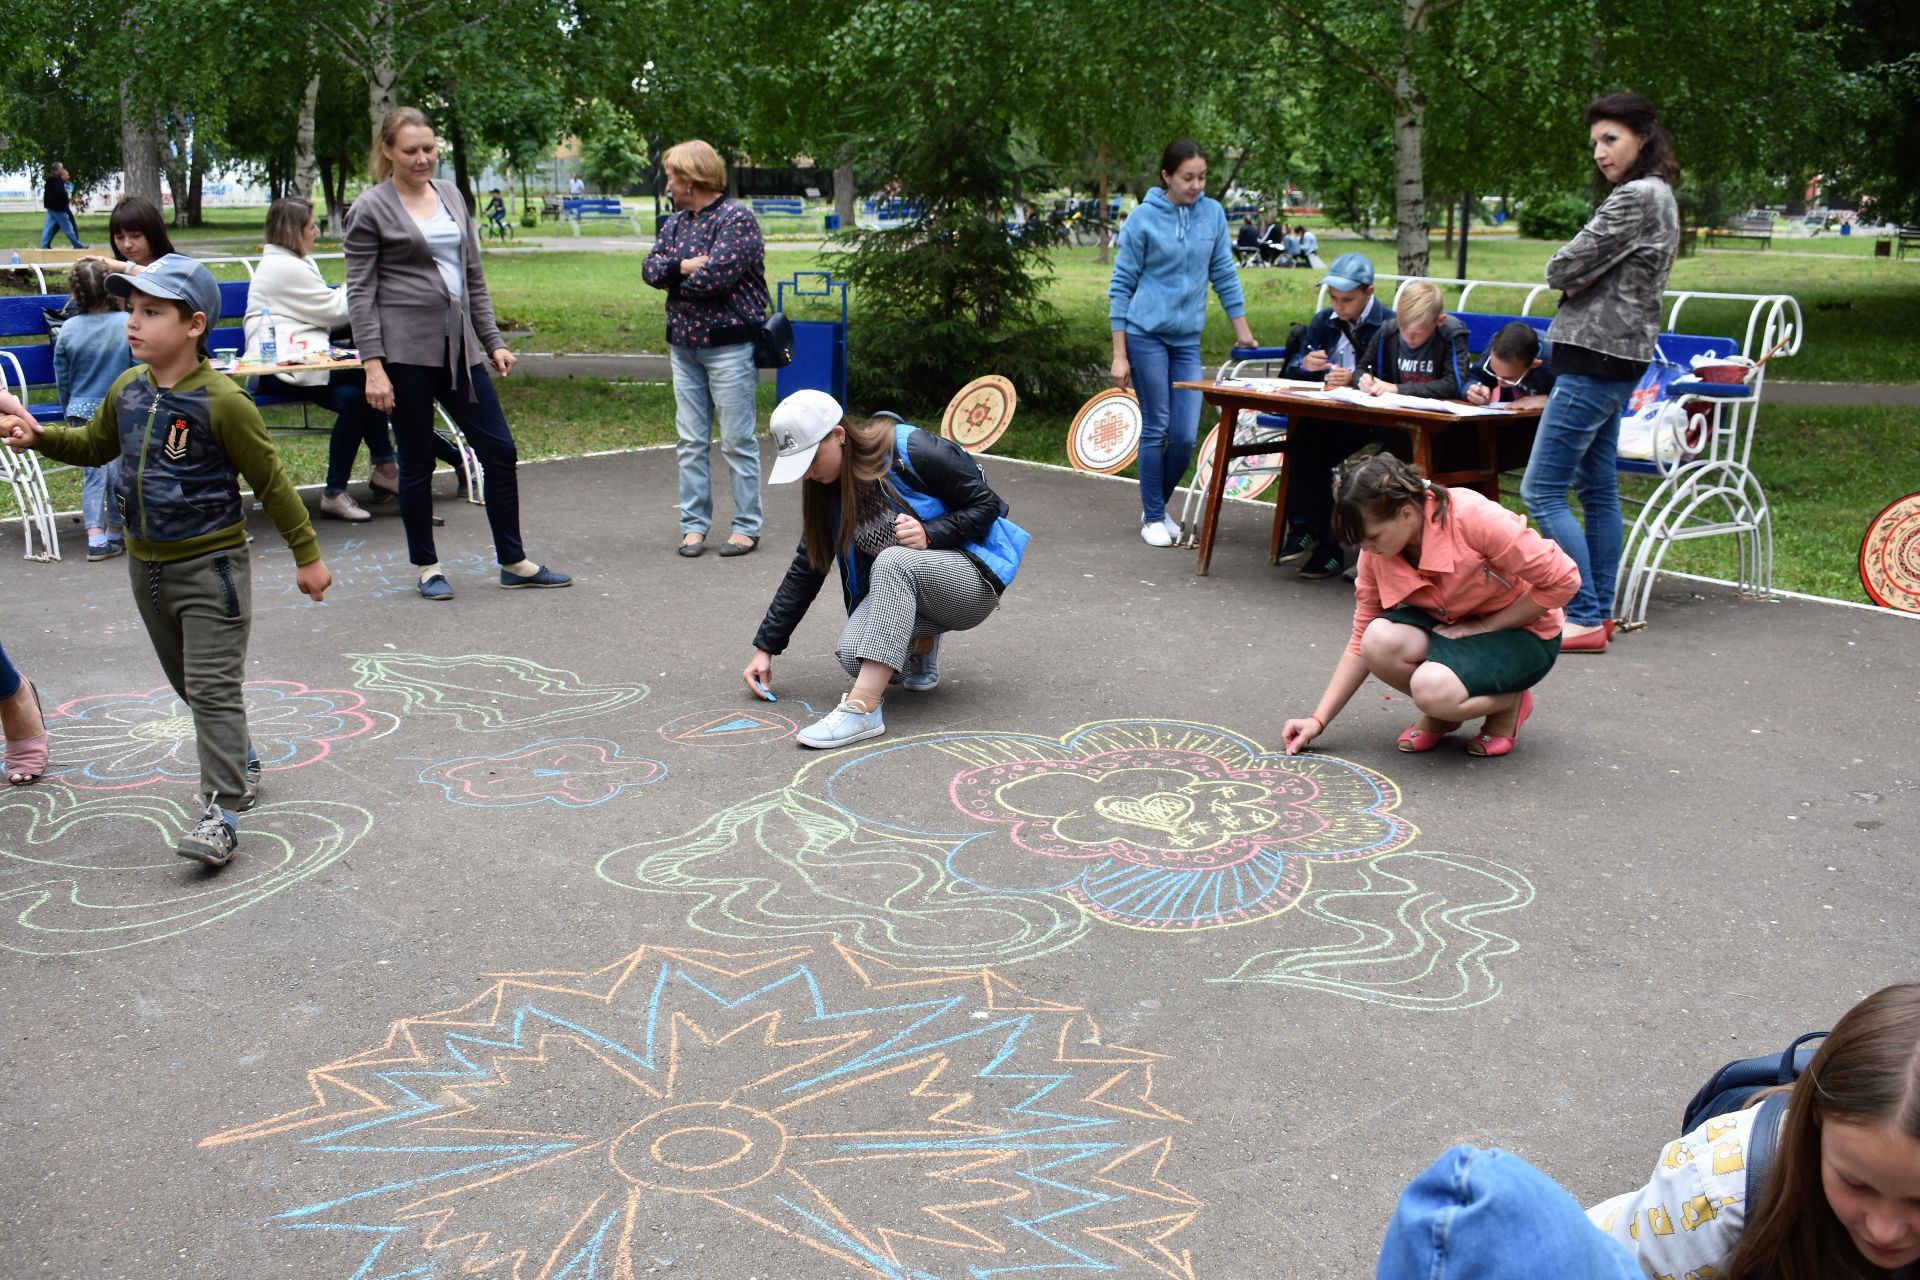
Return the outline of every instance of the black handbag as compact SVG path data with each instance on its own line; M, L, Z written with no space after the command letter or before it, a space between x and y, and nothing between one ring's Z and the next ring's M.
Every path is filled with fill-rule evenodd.
M773 310L757 329L754 340L754 361L757 368L768 369L782 369L792 362L793 355L793 333L791 324L783 311Z

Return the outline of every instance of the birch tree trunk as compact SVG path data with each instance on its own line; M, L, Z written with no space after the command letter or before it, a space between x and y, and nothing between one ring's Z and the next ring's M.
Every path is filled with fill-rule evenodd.
M374 5L366 40L368 60L363 69L369 92L369 108L372 136L377 144L380 129L386 117L397 105L397 88L402 72L396 54L396 17L394 0L382 0Z
M309 80L305 89L296 127L294 168L288 191L291 196L311 203L317 165L314 144L317 97L321 84L321 76L316 72Z
M1399 274L1421 276L1428 274L1430 233L1424 189L1423 148L1425 100L1413 61L1417 44L1424 41L1428 23L1427 0L1402 0L1403 37L1395 75L1393 122L1394 182Z
M119 87L124 194L148 199L156 208L161 207L162 197L159 162L160 128L156 114L137 102L131 90L131 78L122 78Z

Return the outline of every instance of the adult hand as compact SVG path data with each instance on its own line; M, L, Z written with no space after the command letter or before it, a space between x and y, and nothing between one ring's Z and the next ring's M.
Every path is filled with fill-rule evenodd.
M1327 353L1321 350L1311 350L1302 358L1301 365L1302 369L1309 372L1321 372L1327 370L1330 362Z
M689 276L708 265L711 256L702 254L690 257L682 260L680 264L680 268L682 276Z
M318 559L296 568L296 584L299 590L316 602L320 602L333 582L331 574L323 560Z
M1124 354L1115 354L1109 376L1115 387L1124 390L1130 377L1130 363Z
M743 680L756 698L764 698L771 694L772 667L771 655L763 650L756 649L742 674Z
M925 550L929 545L923 524L915 517L906 513L897 513L894 520L894 530L897 542L910 549Z
M376 360L364 362L365 383L364 396L369 406L382 414L392 414L395 402L392 385L384 371L383 362Z
M1283 727L1283 745L1288 755L1293 755L1303 750L1323 732L1324 727L1316 717L1310 717L1288 720Z
M506 377L511 373L517 362L515 355L508 348L502 347L495 350L491 353L492 363L499 376Z
M1449 623L1434 628L1434 634L1451 639L1461 639L1486 633L1488 629L1480 618Z
M1247 321L1243 315L1232 322L1235 335L1235 345L1240 348L1253 348L1259 345L1256 340Z
M1466 391L1465 398L1469 404L1478 405L1484 405L1489 402L1492 390L1483 384L1476 383L1469 386Z
M1326 373L1325 384L1328 388L1338 388L1351 386L1354 380L1354 371L1346 366L1336 366L1328 369Z

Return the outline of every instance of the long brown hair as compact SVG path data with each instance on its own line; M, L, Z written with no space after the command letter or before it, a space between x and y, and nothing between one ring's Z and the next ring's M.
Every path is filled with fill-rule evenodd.
M1440 525L1449 511L1450 498L1445 486L1429 486L1417 469L1391 454L1382 451L1347 469L1342 476L1332 518L1332 530L1341 543L1357 547L1366 537L1366 519L1371 518L1377 525L1388 521L1404 506L1418 504L1423 508L1429 492L1436 499L1432 522Z
M1827 1120L1894 1127L1909 1137L1920 1141L1920 982L1887 987L1859 1003L1839 1021L1792 1090L1772 1168L1759 1204L1747 1206L1747 1225L1727 1264L1728 1280L1877 1280L1887 1274L1863 1259L1825 1197L1822 1181L1821 1125Z
M265 241L305 258L304 233L308 221L313 215L313 208L307 201L294 197L283 197L270 204L265 224Z
M122 231L138 233L145 238L150 256L150 261L176 252L159 209L151 202L140 196L125 196L113 207L109 223L109 237L113 242L113 254L116 259L126 260L118 245L117 236Z
M370 152L369 167L375 182L384 182L391 176L392 164L384 150L393 144L402 128L415 126L433 129L432 123L422 111L409 105L393 108L384 118Z
M1639 153L1634 163L1621 179L1622 184L1650 175L1660 177L1671 186L1678 185L1683 172L1674 154L1670 137L1658 120L1654 103L1638 93L1621 92L1603 96L1592 101L1586 109L1585 120L1589 127L1603 120L1616 121L1643 139ZM1596 189L1603 196L1612 188L1596 170Z
M895 495L889 480L893 462L896 423L890 418L877 417L861 422L848 415L839 424L845 435L842 464L838 480L828 483L803 480L803 534L810 566L816 573L827 573L835 558L852 545L858 520L857 485L878 483L890 501Z

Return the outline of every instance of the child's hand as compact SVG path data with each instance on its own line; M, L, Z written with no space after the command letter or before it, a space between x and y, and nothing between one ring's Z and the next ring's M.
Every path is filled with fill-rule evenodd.
M1465 398L1468 403L1475 405L1485 405L1490 401L1491 389L1482 384L1475 383L1467 388Z
M1326 370L1330 362L1326 352L1315 349L1306 353L1301 362L1302 369L1308 372L1321 372Z
M38 444L41 434L40 428L30 415L4 414L0 419L0 437L15 453L24 453Z
M1344 366L1335 366L1327 370L1325 384L1328 388L1333 389L1349 386L1353 383L1354 377L1353 370Z
M1283 743L1287 755L1293 755L1303 750L1322 732L1324 727L1316 717L1310 716L1305 718L1288 720L1283 727Z
M325 592L334 584L329 570L322 559L317 559L296 569L296 584L299 590L316 602L321 602Z

